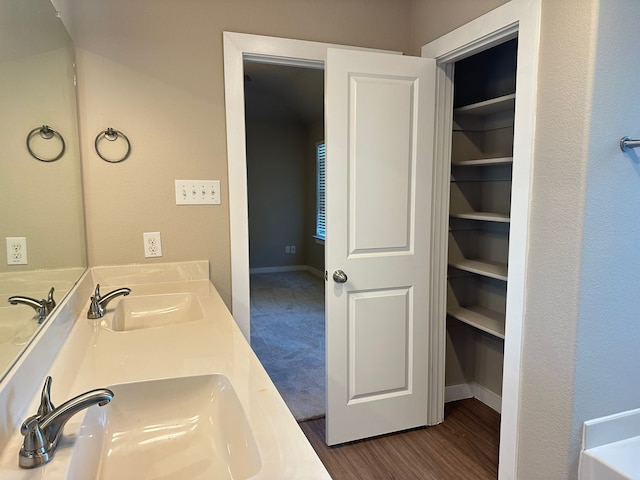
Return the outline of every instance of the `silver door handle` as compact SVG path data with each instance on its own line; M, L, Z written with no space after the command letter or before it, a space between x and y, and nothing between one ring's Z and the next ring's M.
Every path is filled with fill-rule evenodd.
M344 283L346 282L348 278L346 274L341 270L336 270L333 274L333 280L337 283Z

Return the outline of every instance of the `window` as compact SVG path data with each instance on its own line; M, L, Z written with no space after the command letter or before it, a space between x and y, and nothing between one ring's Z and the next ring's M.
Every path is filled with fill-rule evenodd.
M325 146L324 142L318 142L316 146L317 174L317 200L316 223L316 232L315 237L324 241L326 232L325 201Z

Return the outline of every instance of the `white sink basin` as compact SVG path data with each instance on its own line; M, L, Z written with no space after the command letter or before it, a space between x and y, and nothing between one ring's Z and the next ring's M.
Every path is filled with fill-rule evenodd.
M102 325L114 331L127 331L164 326L174 324L200 320L205 317L200 303L196 295L192 293L173 293L171 294L163 294L127 297L121 298L111 318L105 318Z
M247 479L258 473L261 467L261 461L255 440L237 396L228 378L222 374L149 381L111 386L115 398L106 406L88 408L72 453L68 479L87 480L161 479L165 480L200 479Z

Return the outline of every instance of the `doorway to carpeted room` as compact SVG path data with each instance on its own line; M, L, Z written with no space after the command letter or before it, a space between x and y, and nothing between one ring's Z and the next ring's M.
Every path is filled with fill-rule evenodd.
M294 271L290 272L266 273L250 274L251 300L251 346L265 368L296 420L301 421L324 416L325 412L325 328L324 283L323 279L307 271Z

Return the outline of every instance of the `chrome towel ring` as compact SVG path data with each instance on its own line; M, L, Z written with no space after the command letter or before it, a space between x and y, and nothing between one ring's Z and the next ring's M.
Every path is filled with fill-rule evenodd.
M29 132L26 138L26 145L30 154L36 159L43 162L53 162L59 159L64 155L66 147L64 139L59 132L58 132L46 125L42 125L44 126L35 128ZM32 138L38 132L42 138L46 140L49 140L56 136L61 143L61 149L58 155L51 158L44 158L39 156L32 150L31 145Z
M119 163L127 159L131 152L131 144L127 136L121 132L110 127L105 130L101 132L96 136L94 144L96 152L101 159L110 163ZM111 159L107 158L100 152L99 147L99 143L102 138L106 139L108 141L112 142L116 141L120 136L126 142L127 148L126 152L122 158L116 159Z

